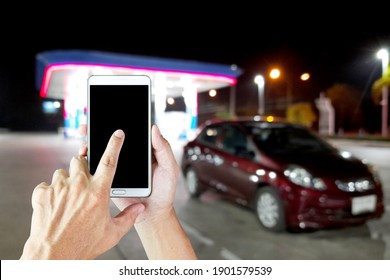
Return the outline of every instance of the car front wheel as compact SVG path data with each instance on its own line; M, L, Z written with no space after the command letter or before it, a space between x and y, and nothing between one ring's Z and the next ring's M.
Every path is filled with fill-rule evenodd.
M268 230L274 232L278 232L286 230L285 220L284 209L282 201L278 193L274 188L270 187L263 187L258 190L256 197L255 206L255 211L258 219L263 227Z
M187 189L191 197L196 198L197 198L200 196L201 192L199 185L198 177L196 173L192 168L188 168L188 169L185 176Z

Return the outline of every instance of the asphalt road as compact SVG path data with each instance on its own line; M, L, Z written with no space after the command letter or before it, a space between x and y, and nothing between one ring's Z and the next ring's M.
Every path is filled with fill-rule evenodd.
M386 159L390 158L390 146L374 146L363 143L357 144L344 141L336 141L334 143L359 156L365 157L373 163L378 165L380 174L384 184L386 212L382 219L371 221L365 225L335 230L325 230L301 233L284 233L274 234L262 230L253 213L246 209L222 200L214 192L206 193L198 200L190 199L185 190L183 176L179 180L175 202L176 211L200 259L287 260L302 260L353 259L375 260L390 259L390 162ZM31 218L31 194L34 187L42 181L50 182L53 171L58 168L67 168L71 156L76 155L83 139L64 139L62 135L41 133L16 133L0 132L0 187L1 191L0 202L0 259L19 259L24 243L29 234ZM147 259L135 230L131 230L114 248L102 255L98 259ZM172 143L176 156L179 161L182 143ZM117 213L117 209L112 205L112 214Z

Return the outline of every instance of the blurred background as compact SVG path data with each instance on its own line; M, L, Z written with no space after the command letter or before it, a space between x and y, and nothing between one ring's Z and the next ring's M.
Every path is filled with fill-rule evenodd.
M23 131L31 130L52 131L64 126L62 115L50 107L50 97L42 98L37 82L36 55L42 52L56 50L88 50L109 52L119 54L144 56L221 64L241 69L232 93L231 84L224 88L218 88L211 97L208 89L202 92L198 90L198 124L213 116L250 115L257 114L259 109L259 92L263 91L265 113L287 117L291 118L317 128L320 114L316 100L322 95L330 100L335 113L334 134L353 133L382 134L382 128L382 82L386 82L383 74L382 60L377 58L377 52L382 48L388 48L390 38L386 26L380 22L386 17L377 16L375 21L347 20L347 16L335 12L327 14L333 20L326 20L318 15L308 15L300 18L296 15L273 21L260 18L250 11L244 20L234 20L216 16L211 23L200 23L194 26L188 24L184 32L175 32L170 29L174 26L171 19L157 20L160 25L151 31L130 22L126 25L100 27L106 32L100 32L97 27L87 29L71 23L56 25L56 32L41 32L40 27L48 25L40 25L39 20L14 31L6 30L3 35L0 89L0 128ZM183 110L181 97L175 105L167 104L167 111ZM253 81L257 75L262 75L264 82L263 89ZM274 68L279 70L279 76L269 76ZM58 101L62 102L64 98L57 94ZM166 39L156 36L162 32ZM34 34L30 40L27 35Z
M317 8L306 7L304 12L289 12L287 17L274 7L258 9L241 4L221 10L214 10L208 6L194 8L192 17L185 11L149 17L158 7L139 13L144 19L132 18L134 12L115 7L107 7L106 15L98 12L89 18L90 12L72 9L63 14L40 12L18 25L19 18L5 22L2 32L0 70L0 192L0 258L5 259L18 259L29 232L31 213L31 193L34 187L42 181L50 182L52 173L56 168L68 168L69 158L75 154L84 138L86 106L86 77L92 73L146 73L152 76L154 87L154 121L158 123L171 142L178 160L181 156L183 144L194 136L198 125L209 119L263 114L287 118L291 121L305 125L341 147L369 160L379 167L379 173L383 181L386 212L381 219L361 226L336 230L277 234L261 231L252 214L246 210L225 203L213 194L208 194L200 201L191 200L185 190L183 177L179 182L176 202L177 212L200 257L206 259L390 259L389 211L390 193L388 91L390 80L388 68L388 52L390 48L390 33L388 27L388 13L385 9L339 10L332 6ZM146 259L135 232L131 231L118 245L101 258L106 259ZM184 83L170 90L172 81ZM108 12L115 16L115 23L107 19ZM137 104L129 101L129 109ZM375 20L369 20L369 15L375 15ZM10 14L19 14L9 9Z

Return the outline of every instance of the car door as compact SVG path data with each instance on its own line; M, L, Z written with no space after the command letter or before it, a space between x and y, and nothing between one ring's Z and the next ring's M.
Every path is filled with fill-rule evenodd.
M212 125L205 128L200 135L197 144L199 144L194 147L194 151L198 158L196 162L195 168L198 175L199 180L205 185L213 187L217 189L220 185L219 180L219 167L222 163L222 160L219 155L221 147L221 127L217 125Z
M258 165L255 161L255 153L248 138L245 133L238 128L232 125L225 125L222 130L222 146L218 156L221 162L217 172L215 172L217 180L227 193L237 201L246 204L254 194L257 188L258 177L255 175Z

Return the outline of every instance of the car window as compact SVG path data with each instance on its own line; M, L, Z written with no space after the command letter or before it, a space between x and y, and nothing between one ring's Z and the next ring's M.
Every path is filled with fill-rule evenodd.
M237 128L235 127L230 127L228 126L223 128L222 146L223 150L224 150L230 153L238 155L242 155L247 154L248 150L248 140L245 134Z
M207 127L204 129L203 130L199 136L199 141L203 143L204 144L214 147L220 146L218 143L220 142L221 134L221 128L216 126L209 126L211 127Z
M268 126L270 127L252 128L252 132L254 136L254 140L260 149L269 154L281 153L325 151L329 152L332 148L321 139L312 134L308 130L303 128L290 126L280 127L274 126L276 127Z

